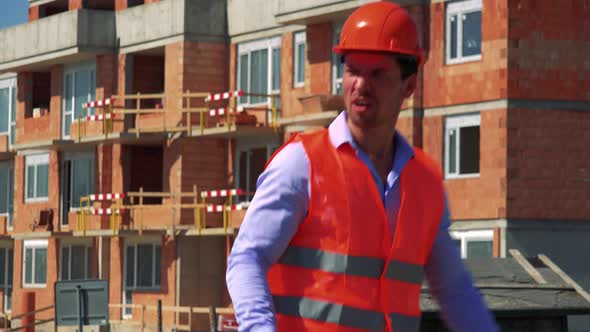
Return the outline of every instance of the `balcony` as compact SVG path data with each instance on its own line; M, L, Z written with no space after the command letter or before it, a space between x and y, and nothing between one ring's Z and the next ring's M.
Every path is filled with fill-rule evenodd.
M9 71L19 71L34 70L38 68L45 68L53 64L65 63L93 58L98 54L113 52L116 46L115 21L115 14L111 12L92 10L81 10L61 13L31 22L0 30L0 45L4 46L0 50L0 72Z
M233 37L245 34L267 30L279 27L281 26L275 21L274 16L277 11L277 1L259 0L235 0L231 1L228 1L227 7L228 15L228 23L229 35Z
M203 41L225 41L226 30L225 25L225 1L168 0L167 0L130 8L116 13L117 36L120 42L120 53L132 53L164 46L168 44L184 40Z

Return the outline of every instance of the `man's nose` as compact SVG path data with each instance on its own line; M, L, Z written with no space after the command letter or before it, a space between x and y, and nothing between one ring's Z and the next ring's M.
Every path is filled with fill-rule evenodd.
M355 88L359 94L370 90L371 84L370 78L368 74L360 74L362 75L358 75L355 84Z

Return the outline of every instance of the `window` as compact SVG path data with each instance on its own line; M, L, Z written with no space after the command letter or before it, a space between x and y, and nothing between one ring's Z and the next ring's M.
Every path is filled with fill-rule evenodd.
M479 175L480 157L480 114L466 115L446 117L445 142L445 170L446 178L470 177Z
M450 232L461 253L461 258L484 258L493 257L493 230L479 230L475 231L454 231Z
M9 146L11 146L15 143L16 125L16 81L15 77L10 79L0 80L0 134L9 134Z
M446 20L446 61L448 64L479 60L481 59L482 23L482 0L470 0L450 3L447 7Z
M342 80L344 69L344 65L342 61L340 56L332 52L332 93L336 95L342 95ZM343 22L335 22L333 26L333 45L336 46L339 42L340 35L342 28Z
M62 225L68 225L68 214L72 208L80 208L80 198L94 193L94 185L95 161L94 154L90 152L88 153L76 153L66 154L62 166L62 188L61 195L63 211L62 214Z
M47 201L48 197L48 187L49 165L49 154L41 154L37 155L25 156L26 171L25 178L25 202Z
M48 240L25 240L24 243L24 256L23 254L24 262L23 285L30 288L35 287L43 288L46 286L47 268L47 254Z
M10 230L13 228L14 206L14 167L12 162L5 161L0 163L0 216L7 216L7 229Z
M304 85L305 81L305 67L306 55L305 57L306 49L306 32L302 31L294 34L293 63L293 79L295 87L300 87Z
M272 94L280 92L280 57L281 37L275 37L273 38L238 44L237 85L239 89L251 94ZM270 98L258 96L243 96L238 99L239 104L243 104L248 105L265 103L270 104Z
M95 112L94 108L86 109L82 107L83 103L95 100L96 84L96 64L86 64L73 66L64 71L63 114L63 137L70 137L70 125L75 119L82 118Z
M239 141L236 150L236 170L235 185L241 189L248 193L253 193L256 189L257 179L264 170L267 160L278 147L278 141L267 145L257 142L251 142ZM242 196L248 201L251 197L251 195Z
M124 278L123 303L128 304L132 304L132 292L140 290L159 290L161 283L161 247L160 243L141 241L137 241L129 240L125 247L125 263ZM124 308L123 313L124 317L129 317L133 311L128 308Z
M6 247L0 247L0 286L3 290L4 294L3 301L3 306L4 312L10 312L12 307L12 299L13 277L13 249Z
M91 267L92 247L90 243L79 243L68 243L62 244L60 252L60 280L71 280L86 279L90 277L91 271Z

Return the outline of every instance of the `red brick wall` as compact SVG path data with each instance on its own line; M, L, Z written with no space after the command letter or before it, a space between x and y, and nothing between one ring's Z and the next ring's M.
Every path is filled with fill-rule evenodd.
M281 57L281 95L282 117L291 117L303 114L304 111L298 98L307 94L310 89L311 79L309 72L309 65L306 58L306 64L305 68L306 72L305 79L305 83L304 87L294 87L293 66L294 58L293 54L294 46L294 33L292 32L282 34ZM307 49L315 47L315 45L310 45ZM308 40L308 44L316 41Z
M509 56L509 98L530 98L572 100L590 100L590 89L588 89L588 79L590 72L587 62L590 46L588 42L588 35L587 18L590 14L590 8L584 2L576 1L567 1L563 2L526 0L526 1L509 1L509 16L505 20L510 20L509 43L510 47ZM540 20L541 17L549 19Z
M36 20L38 20L40 17L40 6L36 5L38 6L30 6L28 9L28 21L30 22Z
M221 43L213 43L185 41L183 47L183 62L184 60L182 87L184 91L188 90L198 92L206 92L227 91L229 87L228 74L229 49L228 45Z
M71 12L71 10L75 10L82 9L83 7L83 0L69 0L69 4L68 8Z
M139 92L143 94L152 93L162 93L164 90L164 56L152 56L135 54L137 55L133 55L134 60L133 71L133 86L132 93L137 93Z
M309 93L314 94L331 94L331 70L332 48L332 22L323 22L325 23L312 24L307 26L307 35L306 37L309 48L307 53L309 68L308 70L310 79L309 89Z
M399 117L396 126L396 130L400 132L409 143L413 146L422 147L422 117L416 116L409 116L405 115Z
M501 110L481 112L480 141L480 174L478 178L455 179L445 179L445 186L451 210L451 215L454 220L493 219L506 217L506 110ZM440 164L442 170L443 160L443 138L444 118L440 116L428 116L424 118L423 137L423 149Z
M506 0L483 0L482 33L482 60L460 64L445 64L445 3L435 3L430 6L430 23L428 60L424 67L424 106L429 107L492 100L507 97L507 69L508 65L507 48L508 26Z
M100 55L96 57L96 100L111 97L112 95L117 93L118 84L117 76L118 60L116 55Z
M508 114L508 161L507 166L508 184L508 218L561 219L582 219L586 220L590 218L590 157L588 146L590 139L588 128L588 115L583 112L557 110L511 109Z

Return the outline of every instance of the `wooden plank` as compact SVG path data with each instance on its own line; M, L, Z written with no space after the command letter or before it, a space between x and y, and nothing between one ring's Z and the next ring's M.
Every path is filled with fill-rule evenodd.
M235 312L233 308L216 308L216 313L219 314L234 314Z
M547 282L543 277L518 250L514 249L510 249L509 252L513 257L525 270L537 283L542 284L546 284Z
M553 271L561 277L565 282L573 287L577 292L580 295L590 303L590 294L587 292L577 283L563 271L554 263L546 256L541 254L537 257Z
M37 313L46 311L54 308L54 306L53 305L42 308L19 315L11 317L11 319L17 319L29 316Z
M128 95L121 95L119 96L115 95L111 97L115 99L116 100L127 100L148 99L162 99L166 98L164 93L160 94L144 94L136 95L138 94Z

